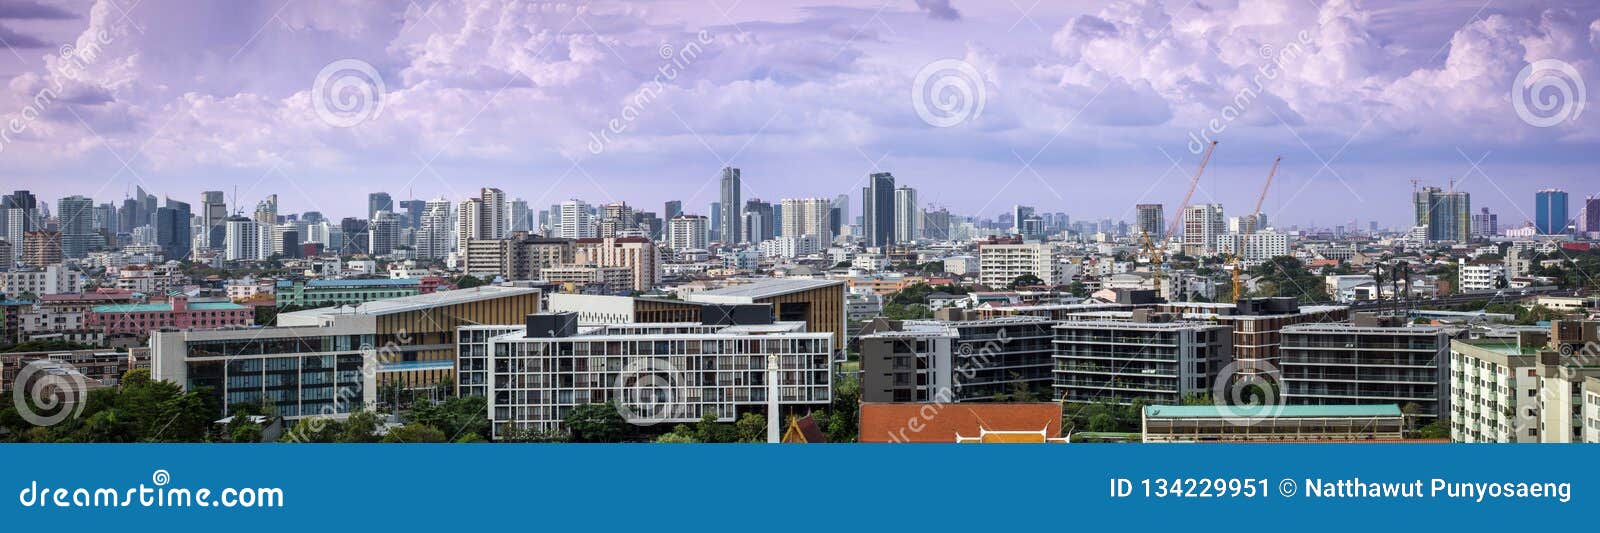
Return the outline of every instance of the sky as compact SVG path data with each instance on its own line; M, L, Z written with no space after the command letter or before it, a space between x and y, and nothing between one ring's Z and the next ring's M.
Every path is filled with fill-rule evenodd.
M928 204L992 218L1019 203L1081 219L1132 219L1136 203L1163 203L1172 217L1210 139L1219 142L1191 201L1223 203L1231 216L1252 210L1275 158L1283 157L1261 208L1278 225L1409 224L1412 182L1471 192L1474 209L1487 206L1512 226L1531 218L1535 190L1562 187L1578 200L1600 192L1600 113L1588 91L1600 72L1600 2L1459 1L1098 1L854 0L830 3L739 0L600 2L250 0L0 0L0 190L27 189L50 201L72 193L119 201L137 187L197 204L200 190L224 190L247 211L266 194L278 194L281 212L319 211L334 217L365 215L367 193L382 189L398 199L466 198L491 185L538 207L574 198L659 211L664 200L683 200L686 212L704 213L717 196L720 167L740 167L747 198L857 196L869 172L891 172Z

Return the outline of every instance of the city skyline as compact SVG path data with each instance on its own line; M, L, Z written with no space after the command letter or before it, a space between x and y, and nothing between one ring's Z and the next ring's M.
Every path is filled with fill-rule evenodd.
M743 168L742 197L777 199L857 195L871 173L888 172L919 191L919 202L990 218L1020 203L1082 219L1132 220L1136 203L1177 204L1199 158L1190 150L1198 137L1221 139L1194 202L1250 205L1273 157L1285 157L1263 211L1282 224L1333 226L1355 219L1402 227L1412 180L1474 192L1473 206L1492 208L1510 226L1535 217L1526 199L1542 188L1562 188L1580 199L1595 193L1585 155L1596 147L1596 115L1581 110L1546 128L1521 118L1511 97L1519 70L1542 57L1563 60L1589 81L1600 67L1588 27L1600 9L1576 1L1480 8L1479 2L1432 2L1403 7L1291 3L1264 8L1164 6L1119 1L1019 9L973 2L845 3L833 6L741 5L724 14L700 4L667 2L636 12L603 2L583 8L502 9L511 22L497 29L466 25L466 18L496 5L366 6L336 14L301 5L238 4L167 9L154 0L124 15L110 4L55 3L2 20L13 54L0 54L0 112L27 123L1 140L8 178L48 199L80 194L103 202L138 184L197 206L200 190L238 191L241 205L277 193L285 212L320 211L335 219L363 213L367 194L382 189L397 198L464 200L485 183L539 206L574 197L646 207L681 199L696 214L718 198L721 167ZM922 116L915 97L919 70L955 58L978 74L978 109L954 125ZM355 124L325 114L315 81L344 58L370 67L379 97ZM1282 75L1242 102L1249 71L1268 60ZM197 9L218 27L212 32L185 32L178 26ZM675 76L636 106L660 67L671 67ZM98 53L57 55L66 43ZM38 101L39 90L60 86L59 96ZM1213 119L1224 121L1221 134L1205 131ZM486 42L509 41L519 45L488 50Z

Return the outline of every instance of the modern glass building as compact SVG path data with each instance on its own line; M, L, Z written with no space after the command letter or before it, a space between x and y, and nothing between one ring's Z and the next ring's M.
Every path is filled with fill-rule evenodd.
M1540 234L1553 235L1565 233L1569 219L1568 214L1568 193L1558 189L1546 189L1536 192L1536 229Z

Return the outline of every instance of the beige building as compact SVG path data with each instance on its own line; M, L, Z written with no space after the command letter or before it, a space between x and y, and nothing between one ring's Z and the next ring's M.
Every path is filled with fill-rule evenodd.
M1020 276L1027 275L1035 275L1047 285L1055 285L1062 282L1059 255L1054 246L1046 243L1029 243L1025 244L984 244L979 247L979 283L991 287L1004 287Z
M587 265L601 267L619 267L628 269L632 280L631 289L638 291L650 291L660 282L662 260L660 250L651 240L641 237L621 237L619 238L604 238L580 239L575 242L573 250L573 263L577 265Z

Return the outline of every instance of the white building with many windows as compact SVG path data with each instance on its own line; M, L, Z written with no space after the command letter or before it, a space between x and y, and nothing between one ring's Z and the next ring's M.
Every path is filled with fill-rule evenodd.
M1062 282L1059 255L1054 245L1046 243L1028 243L1026 244L985 244L979 247L979 283L991 287L1002 287L1009 284L1018 277L1025 275L1037 276L1046 285L1054 285Z

